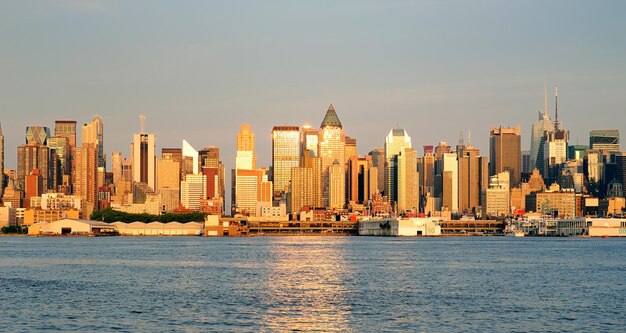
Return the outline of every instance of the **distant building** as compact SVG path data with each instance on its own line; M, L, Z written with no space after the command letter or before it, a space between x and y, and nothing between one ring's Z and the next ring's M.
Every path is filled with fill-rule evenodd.
M519 187L521 180L521 130L519 125L513 128L504 128L501 126L498 128L491 128L489 142L490 152L489 157L490 177L505 171L508 171L510 175L510 183L511 187Z
M620 152L620 140L619 130L615 129L610 130L591 130L589 136L589 143L590 149L597 150L601 151L602 154L608 154L612 152Z
M273 190L275 195L282 193L287 193L291 177L291 169L300 165L300 158L301 154L300 149L301 145L300 138L300 128L297 126L274 126L272 130L272 159L273 181Z
M206 199L206 176L199 174L190 174L180 183L181 193L181 204L187 209L198 211L200 207L200 199Z
M133 176L132 180L137 183L141 182L146 184L154 190L156 187L156 166L155 143L155 134L142 133L134 134L132 148L132 172Z
M345 151L346 137L342 125L332 104L330 104L320 127L318 142L318 153L321 158L322 168L322 187L323 191L322 198L322 204L326 207L338 206L339 201L345 201L345 197L341 200L337 197L339 189L335 188L334 199L333 205L331 205L330 172L330 167L336 162L341 164L341 169L345 171L343 164L345 160ZM335 172L338 172L338 167L335 167ZM345 184L345 175L344 178L343 184ZM342 191L345 196L345 189ZM339 206L343 207L343 202ZM335 179L336 183L340 180Z
M492 216L500 216L509 214L511 212L510 187L510 175L508 171L505 171L489 178L489 187L485 192L485 214Z

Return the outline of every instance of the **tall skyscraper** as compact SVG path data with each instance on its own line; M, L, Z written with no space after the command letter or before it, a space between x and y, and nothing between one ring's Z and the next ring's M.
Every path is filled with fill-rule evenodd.
M357 142L356 138L352 138L348 136L346 136L345 143L345 152L344 156L346 165L351 157L358 157L357 146Z
M509 183L510 176L506 170L497 174L489 178L489 187L485 192L485 212L487 215L496 216L506 215L510 213L510 208L511 204L510 197L510 181Z
M122 169L123 157L121 152L114 152L113 151L111 160L113 177L113 182L114 184L121 180L122 180Z
M424 155L421 162L421 166L420 175L421 179L420 182L422 189L421 195L426 196L429 192L430 196L434 196L435 163L434 147L431 145L423 145Z
M333 164L329 166L328 175L329 186L328 187L328 203L327 207L334 209L340 209L344 208L345 200L345 169L343 163L335 160Z
M513 128L504 128L501 126L498 128L491 128L489 145L490 149L489 160L490 171L489 174L493 176L507 170L511 176L510 187L519 187L521 180L521 134L520 125Z
M92 143L85 143L75 149L73 175L72 175L74 195L81 197L83 204L83 218L88 219L91 214L96 207L97 201L97 185L98 155L97 145Z
M404 148L412 148L411 139L404 129L395 128L390 131L385 140L385 194L388 196L390 204L394 207L398 202L398 178L397 180L398 170L397 160L394 156L401 154ZM417 171L417 166L415 170Z
M199 210L200 203L200 199L205 199L207 195L206 192L206 176L199 174L191 174L186 176L185 180L181 181L180 185L181 191L181 204L187 209L195 210Z
M56 120L55 123L55 129L54 136L61 137L65 137L68 139L68 143L71 149L76 148L77 144L76 131L76 121L72 120Z
M620 130L614 129L610 130L591 130L589 135L590 149L598 150L602 152L605 156L613 152L620 152L619 131Z
M69 185L69 177L67 175L71 167L70 168L72 162L70 152L71 148L67 137L55 136L48 139L48 143L50 158L48 174L49 182L49 188L59 191L61 186L65 185ZM65 181L63 180L65 175Z
M297 126L274 126L272 132L272 155L273 177L273 186L274 194L284 193L288 192L288 187L291 180L291 169L300 165L300 148L301 144L300 139L300 128Z
M330 200L329 186L330 188L329 170L330 166L335 164L336 160L342 169L345 158L345 133L337 114L332 104L330 104L328 109L320 127L318 142L318 153L321 158L322 168L322 187L323 191L322 198L322 205L329 208ZM338 206L337 192L333 198L335 206ZM334 172L339 172L336 166ZM343 184L345 185L345 175ZM344 207L342 202L341 207ZM345 188L343 191L345 195Z
M291 169L291 176L292 180L291 187L291 207L288 212L296 213L306 206L313 206L313 167L296 167Z
M454 212L458 212L459 208L458 203L459 196L458 189L458 168L457 153L443 153L439 159L438 164L441 169L440 177L441 181L441 190L442 206L449 211Z
M251 130L251 126L248 124L244 124L240 126L240 131L237 136L237 152L235 165L235 169L253 170L256 169L256 157L254 152L255 140L255 134Z
M183 159L188 158L187 160L190 161L191 165L183 167L187 173L198 174L199 172L199 155L198 151L185 140L182 140L182 151Z
M216 198L220 198L224 199L225 193L225 173L224 166L220 158L218 147L210 146L211 147L206 147L199 151L200 164L202 168L202 174L207 175L207 197L212 199ZM223 199L221 203L225 203Z
M103 133L103 123L101 118L99 115L95 115L91 122L84 124L82 128L82 144L91 144L95 145L97 149L98 159L98 167L106 167L106 157L104 152Z
M543 156L545 140L544 141L545 132L553 130L554 126L553 122L548 112L547 91L546 85L544 85L544 107L542 111L539 111L539 117L537 121L532 124L532 126L530 156L530 169L537 168L541 171L544 166L544 160Z
M18 165L17 172L17 189L21 191L25 191L25 182L26 176L30 174L33 169L37 169L41 171L41 175L43 179L43 186L46 190L48 187L48 174L50 157L49 156L49 148L45 145L38 144L37 141L31 140L28 144L17 146L17 161Z
M311 168L312 172L312 205L315 207L323 207L323 194L322 171L322 161L319 156L315 156L313 151L308 150L303 153L301 163L301 167L307 168Z
M312 129L310 125L306 125L302 127L301 140L302 140L301 145L301 151L304 155L305 150L306 152L308 149L313 156L318 156L318 138L319 134L317 129Z
M347 177L348 181L347 192L348 201L359 204L366 204L378 190L378 169L373 166L372 158L369 154L365 157L352 156L349 160L348 165L348 173Z
M371 151L367 154L372 157L372 165L377 168L377 189L371 189L375 191L377 190L380 194L384 193L386 184L385 183L385 152L384 148L376 148Z
M405 146L401 148L400 153L393 156L393 164L396 167L391 169L395 172L394 178L396 179L397 211L401 212L410 210L416 213L419 209L419 175L417 171L417 152L412 148Z
M481 193L487 188L488 176L487 158L480 156L480 150L470 145L463 147L462 153L458 158L458 178L459 212L466 213L471 213L478 214L481 210Z
M142 119L141 133L137 134L134 134L132 148L132 165L133 181L137 183L141 182L147 184L153 191L156 187L156 173L155 166L156 162L155 149L155 134L148 134L144 132L143 120L143 116Z
M1 124L0 122L0 198L2 198L4 191L4 137Z
M31 143L39 145L47 145L47 141L51 136L49 128L47 127L36 125L38 126L28 126L26 129L25 140L27 144Z

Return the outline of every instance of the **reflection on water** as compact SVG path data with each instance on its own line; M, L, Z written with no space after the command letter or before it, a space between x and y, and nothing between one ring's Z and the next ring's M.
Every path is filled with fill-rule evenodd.
M298 331L344 332L349 330L349 317L351 309L347 295L346 283L352 280L352 267L344 260L343 251L337 246L346 243L346 238L331 239L321 238L296 237L282 239L268 247L267 252L273 259L268 262L268 276L264 282L264 287L267 291L263 301L267 310L262 320L262 325L269 330L281 330L286 329Z
M0 240L0 303L4 307L0 320L0 331L156 331L215 332L309 331L329 332L484 331L622 331L626 314L626 244L625 240L579 239L442 238L284 237L219 238L181 237L144 238L122 237L100 238L50 238L4 237Z

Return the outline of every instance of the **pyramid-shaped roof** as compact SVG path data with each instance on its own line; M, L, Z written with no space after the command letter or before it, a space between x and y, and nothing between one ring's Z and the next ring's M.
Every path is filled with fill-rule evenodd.
M342 128L342 125L334 108L332 104L330 104L326 114L321 124L320 128L331 127L337 127Z

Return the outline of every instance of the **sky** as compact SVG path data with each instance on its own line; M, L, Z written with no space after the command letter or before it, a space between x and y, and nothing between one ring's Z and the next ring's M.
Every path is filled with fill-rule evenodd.
M405 127L420 155L422 145L445 141L455 146L461 134L471 133L472 144L488 155L489 127L521 125L523 150L529 150L531 125L543 105L544 81L549 87L549 111L554 114L553 85L559 84L559 118L564 128L570 130L570 144L587 144L590 129L618 129L626 135L626 1L167 1L65 0L17 1L5 0L0 3L0 121L5 137L5 169L16 169L16 146L23 143L26 125L54 126L54 119L72 119L83 125L99 113L104 123L104 148L110 161L111 152L120 151L128 156L132 135L140 129L139 114L146 115L145 130L156 135L158 153L162 147L180 147L184 138L197 149L207 146L219 146L227 170L234 166L236 135L241 123L250 123L256 135L256 152L259 166L271 165L271 128L276 125L311 125L318 128L330 103L334 105L347 135L356 138L360 155L384 145L384 138L392 127Z

